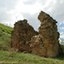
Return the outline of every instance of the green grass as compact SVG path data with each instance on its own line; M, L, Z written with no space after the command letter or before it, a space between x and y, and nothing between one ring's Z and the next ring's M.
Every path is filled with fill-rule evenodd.
M36 55L25 53L15 52L1 51L0 52L0 63L5 64L14 64L12 63L19 64L64 64L64 58L48 58L40 57Z
M5 50L9 49L10 45L11 36L12 30L12 28L3 24L0 23L0 50L3 50L1 49Z
M0 29L3 33L4 32L8 34L11 34L12 28L3 24L0 23Z

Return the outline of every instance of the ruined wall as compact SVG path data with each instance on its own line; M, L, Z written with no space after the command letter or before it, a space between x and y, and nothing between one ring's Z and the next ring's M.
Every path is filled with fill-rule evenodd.
M32 37L33 36L37 34L38 34L27 22L27 20L23 19L25 20L21 20L15 23L13 32L12 37L11 48L12 46L15 50L22 51L26 51L30 52L30 50L29 43Z
M39 28L39 35L35 35L37 36L32 37L31 44L32 49L32 53L42 56L49 57L57 57L55 56L59 55L60 51L60 47L59 44L60 46L59 42L58 38L59 40L59 32L58 32L56 23L57 23L54 19L47 14L45 12L41 11L38 17L39 21L40 19L41 24Z
M57 56L62 52L61 49L59 42L58 38L59 40L59 34L56 23L58 22L52 18L52 17L45 13L46 12L41 11L38 17L39 21L40 19L41 24L39 28L39 32L36 32L27 22L27 20L21 20L15 23L13 32L12 36L11 47L18 51L22 51L23 53L23 51L30 52L37 55L47 57L56 57Z

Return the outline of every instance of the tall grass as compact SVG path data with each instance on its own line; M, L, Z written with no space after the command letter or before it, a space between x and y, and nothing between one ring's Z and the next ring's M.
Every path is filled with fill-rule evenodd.
M0 24L0 50L8 50L10 46L10 42L11 38L12 28L4 25L2 24Z
M57 58L48 58L40 57L36 55L25 53L15 52L1 51L0 52L0 62L4 63L8 64L7 63L11 64L15 63L16 64L64 64L64 57L63 59Z

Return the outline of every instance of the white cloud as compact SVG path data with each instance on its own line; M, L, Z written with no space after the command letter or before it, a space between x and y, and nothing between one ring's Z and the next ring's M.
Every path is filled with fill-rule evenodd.
M61 32L60 35L61 35L60 38L64 38L64 32Z
M58 0L35 0L34 2L33 0L18 0L16 1L16 5L14 6L14 9L12 9L7 11L8 13L11 16L11 18L17 20L17 17L18 19L23 19L24 17L23 17L23 12L25 14L26 13L30 14L30 15L35 15L37 13L38 14L42 10L50 14L53 18L56 19L57 21L63 21L64 18L64 8L63 11L61 10L64 6L62 6L64 4L64 1L63 0L61 1L61 0L58 1ZM33 4L29 4L29 3L33 3ZM27 5L26 3L28 3ZM62 6L62 7L61 6ZM14 16L14 17L13 17Z
M17 1L15 6L14 9L8 10L7 13L9 16L10 17L10 23L12 21L12 25L16 20L19 20L19 19L24 19L24 18L27 18L27 17L24 16L24 14L30 14L31 15L34 16L34 17L33 16L31 20L35 17L36 18L38 16L38 14L40 11L43 10L47 12L51 12L52 11L52 6L54 6L55 3L55 0L53 1L52 0L43 0L43 3L41 3L42 2L42 0L38 0L37 1L35 0L35 4L33 0L19 0ZM25 4L27 2L29 3L33 2L33 4ZM53 4L51 5L51 3ZM28 18L29 20L30 18ZM30 21L29 23L31 23ZM37 16L36 15L37 14ZM47 2L46 2L47 1ZM53 3L52 2L53 2ZM35 15L35 16L34 16ZM35 17L36 16L36 17Z
M64 23L64 0L58 0L60 1L56 0L0 0L0 22L10 25L12 25L18 20L22 19L27 18L29 23L32 25L34 25L32 26L36 28L34 29L37 29L39 24L37 17L40 11L42 10L46 12L52 16L52 17L58 21L58 27L60 32L63 32L64 35L63 29L64 31L64 25L63 27ZM61 36L62 37L63 37L62 33Z

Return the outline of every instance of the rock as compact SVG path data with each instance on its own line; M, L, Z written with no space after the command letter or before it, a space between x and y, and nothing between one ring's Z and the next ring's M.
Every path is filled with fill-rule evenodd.
M46 56L49 57L57 57L55 56L59 55L60 50L59 47L60 49L59 44L60 46L59 42L58 38L59 40L59 33L57 29L57 24L56 26L57 21L56 21L51 17L47 14L45 12L41 11L38 17L39 21L40 19L41 25L39 28L39 34L41 34L43 38L42 37L44 46L45 47L47 51Z
M32 36L37 35L35 34L39 34L32 28L33 27L28 24L26 19L23 20L21 20L15 23L13 32L12 36L11 47L12 47L16 50L17 49L19 51L25 51L30 52L29 41L31 40Z
M33 36L31 39L31 41L30 46L32 50L32 53L40 56L44 56L45 58L46 54L46 48L44 46L43 39L42 41L42 37L39 33L39 35Z
M51 17L47 14L45 12L41 11L38 17L39 21L40 19L41 24L39 28L39 34L34 36L31 38L31 42L30 46L32 50L32 53L35 54L46 57L54 57L58 56L61 52L61 48L59 42L58 38L59 40L59 35L60 35L57 29L57 24L56 26L57 21L56 21Z
M51 16L46 13L42 11L41 11L38 17L39 21L40 19L41 24L39 28L39 32L37 32L32 28L33 27L28 24L26 19L22 20L19 21L15 23L14 28L12 35L11 46L13 48L17 51L26 52L32 53L40 56L49 57L55 57L61 54L62 54L62 50L60 45L59 42L59 37L60 35L58 31L56 23L58 22L51 17Z

